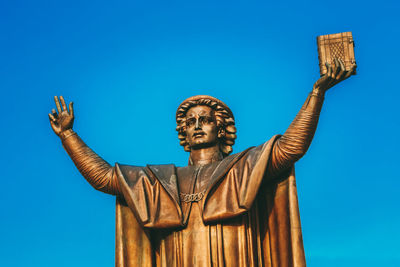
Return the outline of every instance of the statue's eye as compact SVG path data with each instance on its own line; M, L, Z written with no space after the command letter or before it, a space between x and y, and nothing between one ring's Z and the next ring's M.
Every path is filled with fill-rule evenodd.
M213 121L211 117L200 117L200 122L203 124L207 124L212 122Z
M195 119L189 119L186 121L186 125L189 126L193 126L195 123Z

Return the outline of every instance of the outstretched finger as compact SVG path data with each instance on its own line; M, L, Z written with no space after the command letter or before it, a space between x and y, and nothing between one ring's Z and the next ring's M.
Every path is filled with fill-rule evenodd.
M327 70L327 71L326 75L330 77L332 73L332 66L327 62L325 63Z
M340 70L336 78L338 80L342 79L346 71L343 61L340 59L338 59L338 61L340 65Z
M51 114L50 113L48 114L50 121L51 122L55 123L56 121L55 117Z
M69 114L73 117L74 116L73 103L74 102L70 102L69 105Z
M57 96L54 96L54 98L58 112L61 113L62 111L59 101Z
M329 88L333 85L335 80L334 80L332 76L333 76L333 70L332 65L327 62L326 63L326 64L328 71L326 75L327 76L326 83L325 83L328 88Z
M52 114L56 119L58 116L58 115L55 109L52 109Z
M355 63L351 68L346 74L345 77L346 79L350 77L351 75L355 74L357 66Z
M66 103L65 105L65 101L63 97L64 96L60 96L60 100L63 110L64 111L68 111L67 108Z
M334 73L333 73L335 78L337 77L341 69L340 66L339 60L336 58L334 58L334 62L335 66L334 69Z

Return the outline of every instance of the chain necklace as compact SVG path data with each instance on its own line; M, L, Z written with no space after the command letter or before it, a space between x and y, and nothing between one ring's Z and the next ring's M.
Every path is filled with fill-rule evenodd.
M180 193L180 200L185 203L196 202L200 201L204 196L206 190L203 190L203 191L195 193L188 194L184 193ZM202 166L200 166L196 171L193 188L192 192L193 191L194 191L196 187L196 183L200 172L202 168Z

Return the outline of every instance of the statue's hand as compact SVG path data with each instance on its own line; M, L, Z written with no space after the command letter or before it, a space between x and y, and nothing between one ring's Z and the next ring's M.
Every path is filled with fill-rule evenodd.
M68 110L64 100L63 96L60 96L60 101L59 101L57 96L54 97L58 112L54 109L52 109L52 113L49 113L49 117L51 126L53 130L58 136L63 132L68 129L72 129L74 118L73 106L73 102L70 102L69 107L69 112Z
M335 67L333 69L330 64L326 62L327 72L326 74L319 79L317 81L314 85L313 90L313 91L317 91L323 93L324 93L329 89L335 85L348 78L352 75L356 73L355 72L357 66L354 64L350 70L346 70L342 60L334 58L335 63Z

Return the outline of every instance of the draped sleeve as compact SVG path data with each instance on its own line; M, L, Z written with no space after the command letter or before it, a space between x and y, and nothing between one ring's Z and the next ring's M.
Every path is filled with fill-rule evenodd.
M182 225L182 221L181 210L179 205L174 198L171 192L167 191L155 176L150 167L137 167L133 166L116 164L115 168L119 184L125 200L127 204L131 209L139 222L143 227L152 228L165 228L178 227ZM174 173L175 168L172 164L164 167Z
M218 179L206 194L203 201L203 221L210 222L232 218L244 213L250 209L256 197L263 180L268 179L267 170L273 145L279 136L275 136L267 142L259 146L251 148L244 153L227 172Z
M258 266L291 266L302 267L306 266L301 230L294 165L281 172L277 175L269 172L268 168L272 161L272 150L280 136L276 136L264 144L247 150L235 163L232 167L215 182L211 189L207 192L203 201L203 220L207 225L222 224L224 241L237 234L235 226L243 224L245 236L244 240L257 240L252 244L257 248L259 257L262 261Z

